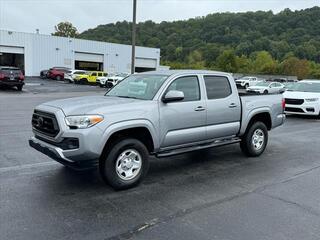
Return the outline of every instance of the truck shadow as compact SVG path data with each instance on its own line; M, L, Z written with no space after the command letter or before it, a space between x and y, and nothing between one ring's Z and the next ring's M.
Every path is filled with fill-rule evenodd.
M194 179L200 178L203 180L204 176L211 178L213 173L244 164L251 160L242 155L237 145L233 145L198 151L160 159L152 157L150 159L150 166L148 174L142 183L137 187L132 189L126 190L126 192L161 184L171 186L178 178L180 182L187 181L190 177ZM70 195L80 191L81 192L86 191L104 194L108 193L115 192L112 188L104 183L101 178L98 169L95 169L83 171L75 171L65 167L61 167L52 175L52 179L48 183L50 189L58 189L62 190L62 195ZM65 188L67 193L63 193Z

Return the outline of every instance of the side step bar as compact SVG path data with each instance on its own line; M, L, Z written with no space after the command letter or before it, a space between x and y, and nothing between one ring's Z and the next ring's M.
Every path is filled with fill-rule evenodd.
M156 157L167 157L169 156L181 154L193 151L209 148L221 146L226 145L233 144L241 142L241 139L239 138L231 138L233 139L228 139L218 140L204 144L195 145L190 147L177 148L177 149L161 151L160 149L160 152L156 154Z

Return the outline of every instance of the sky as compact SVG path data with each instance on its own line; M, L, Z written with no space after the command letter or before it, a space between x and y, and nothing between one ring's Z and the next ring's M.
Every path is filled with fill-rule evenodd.
M132 0L0 0L0 29L24 32L35 32L38 28L42 34L49 34L54 32L54 26L61 21L70 21L81 32L90 28L96 27L97 25L111 23L124 20L131 21L132 17ZM271 10L276 13L281 11L286 8L297 10L308 8L315 6L320 6L320 0L137 0L137 21L152 20L156 22L179 20L192 18L218 12L241 12L262 10L265 11Z

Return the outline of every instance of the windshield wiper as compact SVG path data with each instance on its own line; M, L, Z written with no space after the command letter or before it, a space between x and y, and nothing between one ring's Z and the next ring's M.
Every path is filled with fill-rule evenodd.
M124 96L117 96L115 97L125 98L138 99L140 99L136 97Z

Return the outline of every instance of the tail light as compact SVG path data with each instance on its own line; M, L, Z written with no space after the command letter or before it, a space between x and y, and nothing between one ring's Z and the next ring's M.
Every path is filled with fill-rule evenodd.
M5 77L6 76L2 73L0 73L0 80L3 80Z
M19 77L20 80L24 80L24 74L23 76L22 72L20 72Z
M282 108L284 111L285 107L285 99L283 97L282 102Z

